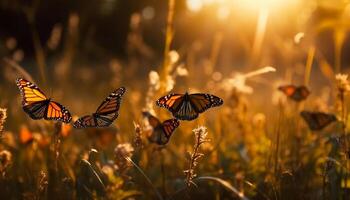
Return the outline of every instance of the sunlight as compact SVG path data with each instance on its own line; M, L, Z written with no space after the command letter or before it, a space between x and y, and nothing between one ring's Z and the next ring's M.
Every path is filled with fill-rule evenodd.
M234 8L240 8L249 10L270 9L279 9L287 6L292 3L296 3L298 1L284 0L187 0L186 5L189 11L193 12L197 12L201 10L203 8L207 6L212 6L219 7L219 10L223 10L224 6L227 10L229 8L233 9ZM226 9L223 13L227 13Z
M276 8L280 8L280 7L288 5L288 2L291 2L287 0L236 0L235 2L243 7L257 9L266 8L271 9Z
M203 1L201 0L187 0L186 3L188 9L193 12L197 12L201 10L203 6Z

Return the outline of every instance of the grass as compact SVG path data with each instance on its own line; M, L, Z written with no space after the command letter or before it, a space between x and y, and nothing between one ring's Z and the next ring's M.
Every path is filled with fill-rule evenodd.
M13 54L22 47L20 38L16 47L6 47L6 38L0 38L4 45L1 49L0 88L0 199L199 199L347 199L350 190L349 173L350 166L349 157L348 111L350 86L347 77L349 64L344 56L348 54L348 40L344 35L350 30L346 20L349 4L330 7L314 0L316 8L303 1L286 8L262 8L252 11L224 1L218 1L204 6L198 12L183 8L184 2L170 0L160 9L152 4L158 20L162 15L161 40L152 40L150 34L159 21L144 18L145 13L139 10L130 16L130 33L126 41L127 53L120 57L102 48L92 37L85 37L86 23L86 13L74 12L67 14L57 30L63 36L56 38L56 49L47 46L37 29L36 14L41 7L40 1L35 1L33 5L23 5L31 30L33 50L23 61ZM94 112L105 96L117 87L125 86L127 90L121 105L118 118L110 127L97 129L93 128L78 130L73 128L71 124L63 124L45 120L32 120L22 111L20 97L14 81L19 77L32 80L50 97L66 106L73 115L73 121L79 117ZM147 139L153 133L141 113L148 110L162 121L172 118L170 113L155 106L155 102L159 97L171 92L182 93L187 91L215 94L224 100L223 106L209 109L193 121L181 121L167 145L160 146ZM318 131L311 131L300 115L301 110L320 111L335 114L339 120ZM306 85L312 93L305 101L295 102L276 89L283 84ZM227 19L216 19L216 11L227 9L231 12ZM335 17L317 13L325 10L339 13ZM327 38L330 45L322 38L329 32L335 36Z

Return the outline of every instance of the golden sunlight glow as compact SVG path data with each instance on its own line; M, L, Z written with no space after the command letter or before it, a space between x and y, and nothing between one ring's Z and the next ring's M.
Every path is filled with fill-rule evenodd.
M226 6L221 6L217 11L217 18L220 20L225 20L229 17L230 13L230 9Z
M218 12L217 15L219 19L225 19L231 9L236 8L247 10L251 10L268 9L268 10L273 9L290 6L289 5L292 3L296 3L300 0L186 0L186 4L189 11L196 12L200 11L203 8L209 6L214 6L218 8Z
M235 2L240 5L247 8L270 8L268 9L284 6L287 4L288 4L288 0L236 0Z
M201 10L203 6L203 1L201 0L187 0L186 5L187 3L187 7L190 11L194 12L197 12Z

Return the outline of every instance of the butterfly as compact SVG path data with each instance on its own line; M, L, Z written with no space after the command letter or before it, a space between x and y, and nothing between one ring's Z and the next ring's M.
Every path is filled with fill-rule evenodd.
M142 112L143 116L147 118L148 122L153 129L152 133L151 134L148 138L150 142L156 143L159 145L163 145L167 144L171 136L174 131L180 124L178 120L176 119L169 119L162 122L157 118L148 112Z
M321 130L327 126L331 123L335 121L337 121L337 119L335 115L321 112L313 112L303 111L300 113L302 117L308 125L310 129L314 131Z
M306 99L309 96L310 92L307 88L306 86L300 86L288 85L284 85L286 86L281 86L277 88L284 93L287 97L293 99L295 101L299 102Z
M22 98L22 105L23 109L31 118L36 120L40 119L53 120L61 121L65 123L69 123L72 117L69 111L65 107L58 103L46 97L46 96L37 86L30 82L21 78L17 78L16 82L21 94Z
M199 115L201 113L212 107L219 106L223 104L223 100L215 95L201 93L189 94L187 92L184 94L169 94L158 99L156 103L159 107L163 107L168 109L172 114L176 118L180 120L186 120L190 121L196 119Z
M97 127L107 127L112 124L113 121L117 118L119 114L118 113L120 106L122 97L126 90L124 87L121 87L111 93L100 105L97 109L96 112L91 115L87 115L80 118L74 122L73 127L76 128Z

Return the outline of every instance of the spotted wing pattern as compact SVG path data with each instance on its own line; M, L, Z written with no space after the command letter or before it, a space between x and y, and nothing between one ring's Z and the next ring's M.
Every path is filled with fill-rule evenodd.
M36 120L39 119L54 120L61 121L68 124L71 120L71 115L65 107L58 103L47 98L45 94L34 84L24 79L20 78L16 80L16 82L21 94L22 98L22 105L23 109L31 118Z

